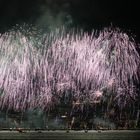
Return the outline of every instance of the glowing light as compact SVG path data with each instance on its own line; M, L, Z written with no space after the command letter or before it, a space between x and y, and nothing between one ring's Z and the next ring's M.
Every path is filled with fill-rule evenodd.
M103 96L102 88L106 88L111 90L115 100L120 103L126 103L127 100L135 99L138 94L136 90L135 83L139 81L138 74L139 70L138 69L140 63L140 59L135 42L130 41L129 37L124 33L117 30L104 30L96 37L94 35L89 35L86 33L77 34L73 33L66 33L63 31L57 31L48 35L43 36L40 42L34 42L33 40L26 37L21 32L12 32L6 33L0 37L0 87L1 91L0 98L0 106L17 109L24 109L37 106L42 106L40 107L45 108L59 101L59 97L62 97L64 93L69 93L73 94L73 98L82 99L83 100L87 99L91 101L95 99L94 96L99 97ZM41 45L39 49L37 45Z

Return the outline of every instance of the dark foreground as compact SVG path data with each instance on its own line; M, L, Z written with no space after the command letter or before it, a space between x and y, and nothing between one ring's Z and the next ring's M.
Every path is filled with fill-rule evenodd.
M86 134L85 131L68 131L70 132L64 131L25 131L21 132L15 131L0 131L0 140L31 140L35 139L40 140L138 140L140 137L140 130L122 130L118 130L100 131L96 131L92 130L94 131L88 131Z

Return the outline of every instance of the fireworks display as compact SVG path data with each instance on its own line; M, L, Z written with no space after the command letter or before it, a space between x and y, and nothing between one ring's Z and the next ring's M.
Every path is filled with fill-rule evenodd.
M111 90L115 102L124 104L128 101L135 100L138 94L137 85L139 81L139 69L138 71L140 60L139 55L137 50L138 46L135 42L130 39L127 34L117 30L112 30L106 29L102 31L98 35L93 32L92 34L84 33L66 32L64 30L57 30L46 35L42 35L38 41L33 39L33 37L27 37L18 31L11 31L0 36L0 106L16 109L24 109L38 106L44 108L46 108L55 103L59 102L59 100L63 95L68 96L71 94L73 98L83 100L93 101L96 97L104 96L103 89Z

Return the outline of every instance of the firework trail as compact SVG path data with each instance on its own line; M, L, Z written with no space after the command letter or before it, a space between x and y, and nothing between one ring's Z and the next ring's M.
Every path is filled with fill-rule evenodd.
M139 80L138 75L139 70L138 69L140 61L138 52L136 50L138 46L124 33L118 30L110 30L106 29L101 31L98 36L94 33L90 35L87 33L77 33L71 32L67 33L63 30L57 30L54 32L42 36L39 42L36 41L32 38L27 37L20 32L16 32L12 31L1 35L0 40L0 87L1 91L0 98L0 106L17 109L24 109L38 106L45 108L59 101L59 99L65 94L72 94L73 98L92 101L94 100L96 96L102 96L102 89L107 88L105 89L111 90L115 101L118 103L126 104L127 101L131 100L135 100L138 94L137 91L136 84Z

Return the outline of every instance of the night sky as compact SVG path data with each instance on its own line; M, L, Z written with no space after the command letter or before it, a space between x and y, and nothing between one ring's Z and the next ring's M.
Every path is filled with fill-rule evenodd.
M133 0L77 0L0 0L0 31L3 32L7 31L9 29L17 24L21 24L26 23L36 25L44 29L49 27L50 25L56 27L54 26L59 26L63 24L69 25L75 27L81 28L89 31L95 29L102 29L103 27L107 27L113 25L114 27L118 27L127 32L131 32L132 34L137 36L137 39L139 43L140 41L140 28L139 24L140 22L139 5L137 1L137 3Z

